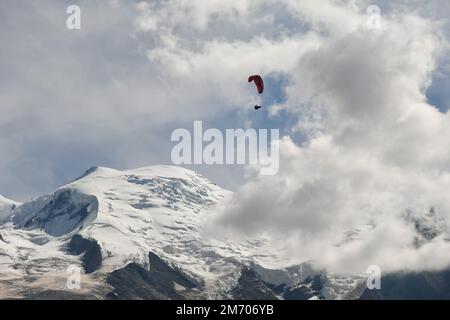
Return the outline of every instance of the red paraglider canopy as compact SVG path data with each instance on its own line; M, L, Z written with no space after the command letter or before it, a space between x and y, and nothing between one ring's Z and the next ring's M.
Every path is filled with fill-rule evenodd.
M262 77L258 75L253 75L249 77L248 81L249 83L253 81L254 81L260 95L261 94L262 94L264 90L264 83Z

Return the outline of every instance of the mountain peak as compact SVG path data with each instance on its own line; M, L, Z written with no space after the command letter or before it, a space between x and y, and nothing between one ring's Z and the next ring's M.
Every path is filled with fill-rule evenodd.
M74 180L72 181L75 182L81 180L86 177L90 176L99 175L116 174L120 172L120 171L115 169L104 167L97 166L93 166L87 170L80 176Z
M87 177L91 178L95 178L102 177L102 178L133 174L145 176L160 177L183 178L190 178L194 176L203 178L200 174L196 172L182 167L169 165L155 165L151 166L147 166L134 169L128 169L123 171L106 167L94 166L85 171L84 173L73 181L74 182L82 180Z
M195 172L181 167L160 165L122 171L103 167L92 167L76 180L50 194L40 197L22 205L11 218L15 226L27 229L40 229L53 236L63 236L77 230L91 229L91 224L103 225L107 228L121 229L122 224L130 225L135 223L137 228L148 230L146 224L159 218L161 225L171 224L167 228L176 228L188 220L195 224L199 223L200 216L210 207L223 200L229 193ZM186 219L184 220L179 217L171 217L174 211L182 212ZM132 221L127 221L129 217L133 217Z

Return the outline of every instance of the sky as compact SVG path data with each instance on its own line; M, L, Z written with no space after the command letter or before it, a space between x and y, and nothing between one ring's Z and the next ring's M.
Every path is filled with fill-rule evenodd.
M323 265L337 268L362 270L370 261L392 270L407 265L413 269L442 267L450 263L449 248L442 237L420 248L413 248L414 231L403 219L405 210L420 215L434 207L446 226L450 213L449 189L450 151L450 120L447 111L450 106L450 64L448 53L450 3L446 0L379 1L357 0L183 0L151 1L26 0L2 2L0 12L0 109L2 113L0 120L0 194L21 201L50 192L67 183L93 165L124 169L159 164L170 164L171 132L178 128L192 128L193 120L202 120L207 128L280 128L280 173L270 177L260 176L256 170L242 166L192 166L223 187L236 191L232 204L216 215L225 232L240 235L268 233L273 239L282 238L287 251L299 260L314 259ZM266 92L261 101L264 107L254 112L255 91L245 80L256 72L266 79ZM346 231L363 225L375 226L358 243L341 247L335 245ZM81 6L82 30L68 30L66 9L71 3ZM380 6L380 29L368 27L370 5Z

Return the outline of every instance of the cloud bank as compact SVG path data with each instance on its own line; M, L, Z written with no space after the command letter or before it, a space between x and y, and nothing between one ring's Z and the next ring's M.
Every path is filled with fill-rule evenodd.
M294 83L287 88L288 100L275 110L285 109L292 116L300 118L292 133L299 133L305 138L298 144L286 136L281 143L282 158L279 175L272 177L259 177L247 184L237 192L231 205L226 208L215 225L223 224L239 234L266 234L273 239L274 245L284 246L287 254L303 261L312 259L320 266L342 272L364 272L369 265L378 264L384 271L438 269L449 266L448 222L450 217L449 178L450 155L448 150L450 127L449 116L428 103L425 94L440 59L447 51L447 43L441 32L442 25L426 18L413 10L404 10L384 16L381 30L369 30L364 23L367 17L360 7L330 1L326 7L331 18L302 1L296 2L299 10L314 27L309 33L314 34L315 44L299 56L291 73ZM438 236L422 245L418 245L420 234L415 223L431 212L437 216ZM345 242L345 234L356 230L357 238Z
M193 120L234 128L249 126L260 128L278 126L287 133L281 142L280 174L272 177L260 177L250 170L252 178L237 191L232 202L217 217L215 225L236 236L264 234L272 239L272 244L297 261L314 260L318 265L337 270L364 272L368 265L377 264L384 270L444 268L450 263L449 247L446 240L449 218L449 117L446 111L446 78L437 77L438 73L448 74L448 19L450 8L444 1L378 1L381 11L381 30L368 28L367 8L374 3L364 0L264 0L76 1L82 7L82 31L73 33L65 29L66 7L75 1L13 1L3 5L0 15L0 34L2 39L0 89L0 151L1 193L22 199L52 190L94 164L120 168L170 162L170 131L180 127L191 128ZM257 98L244 79L255 72L274 79L281 78L277 97L264 101L269 117L262 120L249 108ZM424 239L415 226L416 221L432 215L439 230L433 239ZM205 169L221 181L242 179L241 172L230 174L231 167ZM426 92L432 92L441 105L435 107Z

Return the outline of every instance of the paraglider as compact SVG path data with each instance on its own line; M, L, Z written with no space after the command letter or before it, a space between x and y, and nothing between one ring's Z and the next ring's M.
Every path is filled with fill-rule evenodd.
M249 83L254 82L258 91L259 94L262 94L264 91L264 82L261 76L257 75L253 75L249 77L248 80ZM255 110L257 110L262 107L261 106L255 105Z

